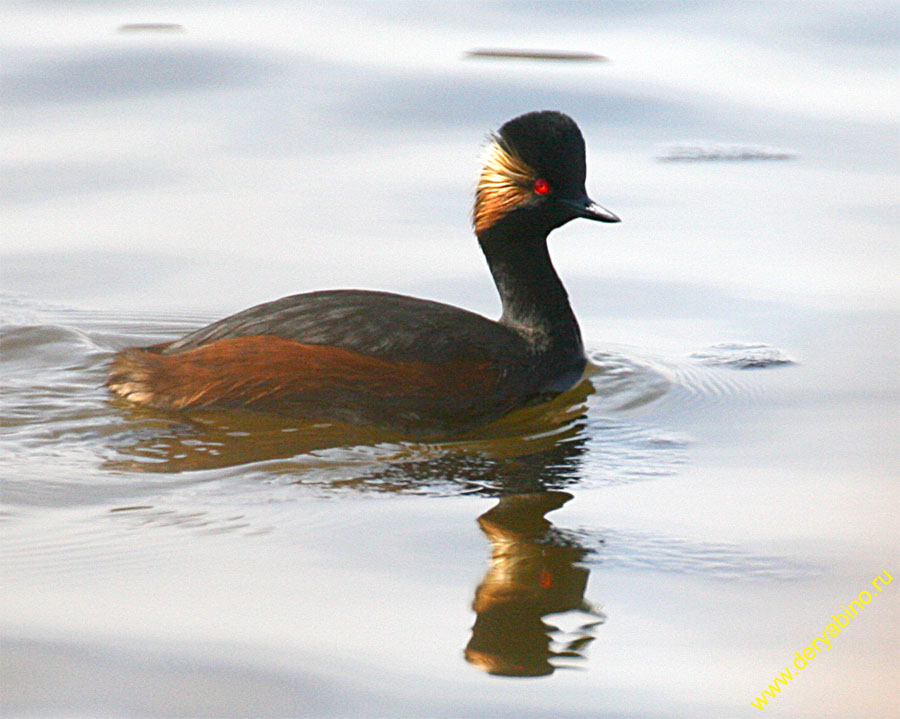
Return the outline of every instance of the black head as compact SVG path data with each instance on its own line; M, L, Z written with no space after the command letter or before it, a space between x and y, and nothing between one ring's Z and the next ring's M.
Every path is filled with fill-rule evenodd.
M618 222L619 218L590 200L585 189L585 144L579 128L569 116L555 111L543 111L524 114L505 123L491 139L484 158L484 165L477 189L474 216L475 231L480 237L488 228L507 222L527 222L542 231L549 231L577 217L607 222Z

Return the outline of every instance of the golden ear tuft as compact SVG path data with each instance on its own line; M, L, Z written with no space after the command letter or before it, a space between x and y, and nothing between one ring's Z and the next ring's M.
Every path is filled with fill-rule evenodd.
M531 188L533 177L533 170L512 150L504 146L498 138L493 137L483 156L483 167L478 184L473 219L475 229L478 234L487 229L512 210L532 197Z

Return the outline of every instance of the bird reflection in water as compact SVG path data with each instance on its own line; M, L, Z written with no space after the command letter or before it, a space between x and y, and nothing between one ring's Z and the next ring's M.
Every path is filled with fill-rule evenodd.
M353 488L362 491L418 492L456 487L455 493L473 491L499 498L496 505L477 519L492 548L491 566L476 591L473 607L477 617L464 653L467 661L495 676L545 676L584 657L583 649L594 640L594 631L606 618L584 598L589 571L581 562L589 553L573 534L556 528L543 515L567 503L573 495L561 490L579 483L588 435L583 421L593 386L589 381L547 403L523 410L465 437L434 443L402 443L375 430L326 424L298 424L271 416L219 411L208 411L166 420L157 413L134 409L131 429L117 448L126 457L114 461L117 470L171 472L214 469L263 460L266 474L291 476L291 481L335 490ZM564 641L554 640L557 630L543 619L546 615L581 611L589 619ZM385 453L374 452L367 457L320 454L320 448L347 446L388 447Z
M570 537L556 529L543 515L560 507L573 496L565 492L548 491L536 493L503 496L495 506L478 519L479 525L493 547L490 568L476 591L473 607L477 617L464 655L469 662L491 674L507 676L545 676L553 673L561 660L583 658L582 650L594 639L593 631L606 618L584 598L589 572L580 562L588 552ZM590 621L581 625L567 642L559 646L552 636L558 629L544 621L544 616L574 610L583 612L592 617Z
M105 463L109 470L170 473L219 469L264 462L269 472L292 474L298 483L316 482L321 477L327 483L330 469L342 477L344 468L353 468L361 489L390 487L392 491L426 491L432 484L450 482L465 487L470 484L503 493L539 491L578 479L574 458L583 453L585 404L595 387L588 380L548 402L514 412L501 420L454 436L403 436L375 427L326 422L299 421L294 418L249 411L209 409L187 412L163 412L138 408L126 408L127 423L110 439L119 454ZM370 456L371 462L360 462L360 457ZM369 453L352 449L370 448Z

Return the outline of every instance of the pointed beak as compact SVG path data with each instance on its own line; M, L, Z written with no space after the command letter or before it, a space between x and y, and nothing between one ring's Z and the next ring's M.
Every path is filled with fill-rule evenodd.
M566 199L561 201L563 205L575 213L576 216L598 221L610 223L616 223L621 221L620 218L613 213L599 205L586 195L581 198L572 200Z

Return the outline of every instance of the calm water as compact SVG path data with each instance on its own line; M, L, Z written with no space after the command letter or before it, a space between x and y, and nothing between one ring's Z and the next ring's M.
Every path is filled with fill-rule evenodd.
M898 8L892 3L673 3L325 3L161 4L8 2L4 12L2 262L3 383L2 708L6 716L739 717L758 713L751 703L878 574L898 575L898 405L897 92ZM479 146L487 132L521 111L560 108L578 119L588 143L589 192L624 219L615 227L573 222L550 238L595 365L583 392L462 440L429 446L334 426L301 427L283 419L224 412L166 415L111 404L101 383L116 349L168 339L246 306L294 292L344 286L379 288L446 301L496 317L499 305L468 223ZM766 715L788 717L895 717L899 710L897 583L890 584L768 704ZM466 58L475 48L525 48L600 53L609 63ZM174 23L177 29L118 30L133 23Z

